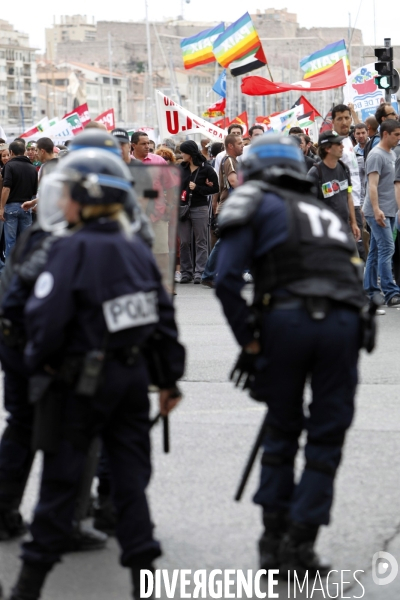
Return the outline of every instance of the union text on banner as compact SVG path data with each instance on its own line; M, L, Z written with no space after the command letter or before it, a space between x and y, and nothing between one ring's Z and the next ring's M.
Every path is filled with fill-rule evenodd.
M212 124L200 117L192 113L175 102L163 94L158 90L156 90L156 102L158 119L161 138L168 137L172 135L192 133L201 133L210 139L214 139L222 141L226 138L227 132Z
M76 113L79 117L83 127L91 120L89 109L87 103L85 103L77 107L72 111L66 114L65 114L63 118L66 118Z
M350 74L347 79L347 83L344 89L344 101L353 103L356 111L363 121L369 116L374 114L380 103L384 101L384 90L379 89L375 82L375 76L377 73L375 69L375 63L370 63L358 69ZM398 106L396 94L392 94L391 99L391 103L395 111L398 112Z
M311 92L316 91L321 91L341 87L345 85L347 80L343 60L340 60L330 68L320 73L305 80L291 84L273 82L267 79L257 76L250 76L243 79L241 87L242 93L249 95L270 95L294 90Z
M115 121L114 110L112 107L95 118L95 121L99 122L103 124L104 124L107 129L107 130L111 131L116 128L115 127Z

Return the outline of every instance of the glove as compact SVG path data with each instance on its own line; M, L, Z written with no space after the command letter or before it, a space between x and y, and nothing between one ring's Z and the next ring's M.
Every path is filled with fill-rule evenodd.
M259 356L259 354L250 353L242 350L234 366L230 375L230 380L234 382L236 387L240 387L244 390L250 387L251 380L254 375L256 371L256 362Z
M218 238L220 237L220 233L218 223L218 215L213 215L211 218L211 222L210 227L216 237Z

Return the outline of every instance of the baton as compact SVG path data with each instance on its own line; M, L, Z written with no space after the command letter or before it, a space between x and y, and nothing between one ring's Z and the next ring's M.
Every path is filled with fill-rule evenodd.
M163 437L164 449L164 453L169 453L170 449L169 434L169 419L168 415L162 417L163 423Z
M163 422L163 441L164 453L169 453L170 451L169 432L169 421L168 416L162 416L161 413L158 413L155 418L153 418L150 422L150 429L156 425L159 421L161 418Z
M260 429L250 454L243 473L241 480L234 499L235 501L239 502L241 498L252 469L254 463L263 440L264 435L267 422L268 411L263 421Z

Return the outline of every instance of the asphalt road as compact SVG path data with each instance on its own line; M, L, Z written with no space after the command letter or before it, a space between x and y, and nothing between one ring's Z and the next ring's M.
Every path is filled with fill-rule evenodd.
M236 344L227 326L219 304L211 290L192 285L178 286L176 305L182 338L188 349L188 366L183 387L185 399L171 418L171 454L163 455L161 429L157 426L152 434L154 471L149 494L157 536L162 542L164 555L155 565L172 573L173 569L250 569L257 570L257 540L261 532L260 510L252 504L251 497L257 486L258 468L254 470L241 503L234 503L233 496L247 455L264 414L264 407L233 388L226 377L237 353ZM379 586L373 583L371 573L372 556L379 551L389 551L400 562L400 381L398 338L400 327L400 310L387 308L387 314L379 318L379 349L371 356L362 355L356 419L347 439L343 460L336 483L336 496L331 525L323 530L318 539L318 550L331 558L334 569L346 571L336 579L344 579L343 591L332 584L329 597L363 597L369 600L397 600L400 596L400 574L392 584ZM124 600L130 598L129 573L118 565L118 548L115 540L110 540L107 549L99 552L70 555L51 573L42 596L43 600ZM17 542L0 544L0 577L9 591L19 567ZM40 464L38 456L22 506L24 517L30 518L36 497ZM308 593L289 592L285 584L279 584L279 598L325 598L329 595L311 581ZM353 571L365 571L357 575L365 591L353 580ZM184 597L178 590L172 598ZM300 455L297 467L303 463ZM3 412L0 417L3 426Z

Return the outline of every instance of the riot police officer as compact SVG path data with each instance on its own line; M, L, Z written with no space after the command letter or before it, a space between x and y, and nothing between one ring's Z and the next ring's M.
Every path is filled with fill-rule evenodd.
M143 355L158 351L160 370L157 383L160 388L160 411L166 415L181 397L175 383L183 374L184 352L178 341L172 305L162 285L160 276L149 248L132 230L123 213L124 205L132 203L132 190L124 163L104 150L81 150L71 153L43 183L52 187L52 194L43 192L39 208L39 221L46 230L40 213L46 214L46 199L61 204L66 221L80 223L70 236L61 238L54 243L46 267L38 279L25 311L28 339L25 355L27 365L41 384L42 394L37 393L38 440L44 447L44 465L39 499L31 529L31 539L22 544L23 565L11 597L15 600L38 599L47 574L60 558L71 530L77 486L91 439L100 433L109 458L115 507L118 515L117 536L122 549L121 564L131 569L135 598L140 598L139 573L141 568L152 568L152 561L161 554L160 545L154 538L145 492L150 476L148 367ZM49 431L57 432L49 441Z
M0 445L0 540L9 540L26 532L26 527L19 512L19 508L34 457L32 446L33 408L28 398L28 373L24 364L23 351L26 340L24 317L24 307L39 274L45 263L53 241L51 234L36 223L32 227L26 230L19 240L4 269L0 284L0 357L4 378L4 405L9 414L7 426L3 434ZM120 156L119 148L113 137L103 130L90 130L73 139L71 146L72 151L88 147L103 148L116 156ZM71 542L71 549L95 549L104 547L107 537L91 528L78 523ZM145 220L145 225L139 229L147 243L151 243L147 218L143 215L136 216L140 221ZM54 220L59 212L58 206L51 206L55 213L50 216ZM54 161L51 171L56 168L58 161Z
M45 261L54 239L49 232L43 231L37 222L21 235L6 264L0 283L0 357L2 369L4 373L4 406L9 414L0 445L0 540L8 540L21 535L27 530L19 511L19 508L31 468L35 452L32 446L32 435L34 415L33 407L28 398L29 376L24 361L23 351L26 340L24 317L24 307ZM69 550L92 550L104 548L108 537L83 523L77 513L75 527L70 542ZM59 210L55 206L55 214Z
M316 555L314 546L319 528L329 523L335 475L340 462L345 435L353 419L361 329L360 309L365 305L359 260L356 256L354 241L348 237L346 224L327 207L315 199L311 182L307 178L302 152L289 136L261 136L252 145L243 164L244 183L230 198L220 216L221 245L216 291L237 341L243 349L231 377L251 389L251 397L267 403L268 411L265 423L260 485L253 501L262 507L265 531L259 543L261 569L280 568L283 577L289 570L322 572L329 566ZM242 272L249 264L255 281L253 306L249 307L241 296ZM307 432L304 469L298 484L294 479L294 463L299 447L299 438L303 431ZM309 378L313 397L307 412L303 408L304 387Z

